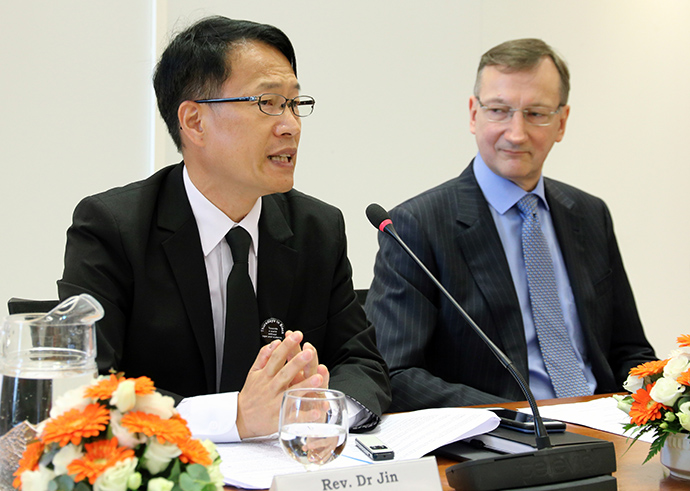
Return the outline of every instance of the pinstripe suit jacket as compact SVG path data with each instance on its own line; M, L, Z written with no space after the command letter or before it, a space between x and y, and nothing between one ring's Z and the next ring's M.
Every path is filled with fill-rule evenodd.
M517 384L461 316L391 237L380 233L374 279L367 297L366 310L370 321L376 326L378 346L390 368L393 391L391 411L412 410L428 407L471 405L525 399ZM520 308L505 254L488 205L477 183L471 164L461 175L403 203L390 212L398 233L499 348L504 351L527 379L528 375L527 351ZM587 347L586 357L598 382L597 393L619 391L631 366L655 358L653 350L646 340L617 244L609 211L603 201L568 185L545 178L545 188L556 233L567 269Z

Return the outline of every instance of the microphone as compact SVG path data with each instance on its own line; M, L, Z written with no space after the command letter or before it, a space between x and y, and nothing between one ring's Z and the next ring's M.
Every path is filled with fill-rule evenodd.
M399 236L387 211L375 202L366 208L366 215L373 226L394 239L432 281L465 320L517 382L531 409L535 423L536 451L516 454L502 455L495 458L475 460L460 463L450 467L446 470L449 483L455 489L494 489L501 489L505 487L502 483L495 484L507 478L511 488L516 486L515 478L517 473L527 477L521 486L529 486L584 479L602 475L601 467L591 464L601 458L608 462L613 456L613 468L610 472L615 471L615 452L612 442L593 443L553 447L545 427L532 391L522 374L517 370L509 357L498 348L440 282ZM549 469L546 477L543 472L535 471L534 466L546 466L542 469ZM579 461L584 458L590 464L588 469ZM574 459L578 460L574 466L567 464L572 464ZM526 468L533 469L530 473L525 472ZM607 476L615 482L615 478ZM586 486L590 483L581 482ZM484 474L489 475L488 480ZM598 482L593 487L602 483Z
M512 362L491 340L466 312L433 274L428 269L400 237L394 227L391 219L387 211L379 205L374 203L369 205L366 210L366 215L374 227L394 238L397 242L434 283L490 349L502 364L516 380L527 400L534 415L536 428L536 443L538 449L551 447L550 440L545 428L533 395L527 383L522 375L514 366Z

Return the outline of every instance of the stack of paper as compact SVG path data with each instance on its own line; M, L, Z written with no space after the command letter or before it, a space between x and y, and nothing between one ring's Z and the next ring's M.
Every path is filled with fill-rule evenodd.
M395 460L406 460L419 458L443 445L493 430L498 426L499 419L495 414L483 409L453 408L435 408L398 414L384 415L380 426L370 433L375 434L395 452ZM221 468L227 484L248 489L264 489L269 488L274 475L305 472L302 465L294 461L284 453L276 436L271 438L257 439L231 444L222 444L216 445L223 461ZM357 435L351 434L342 455L323 468L350 467L360 465L373 464L356 446L354 440Z
M628 437L634 436L632 432L624 433L623 425L630 422L630 417L617 407L617 401L612 397L596 399L586 402L545 406L539 405L539 412L542 417L558 420ZM653 433L646 433L638 439L650 443L654 438ZM524 408L519 411L531 413L530 408Z

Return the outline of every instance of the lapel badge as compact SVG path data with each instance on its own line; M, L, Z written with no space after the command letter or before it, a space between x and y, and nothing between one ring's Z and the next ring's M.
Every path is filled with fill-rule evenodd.
M285 326L283 322L276 318L272 317L262 322L261 327L261 335L267 344L271 342L276 339L284 340L285 334Z

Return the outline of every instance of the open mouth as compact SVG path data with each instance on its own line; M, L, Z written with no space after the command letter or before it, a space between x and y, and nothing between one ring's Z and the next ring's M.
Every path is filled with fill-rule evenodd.
M281 154L277 155L273 155L269 156L269 159L276 163L286 164L291 162L293 158L293 156L288 154Z

